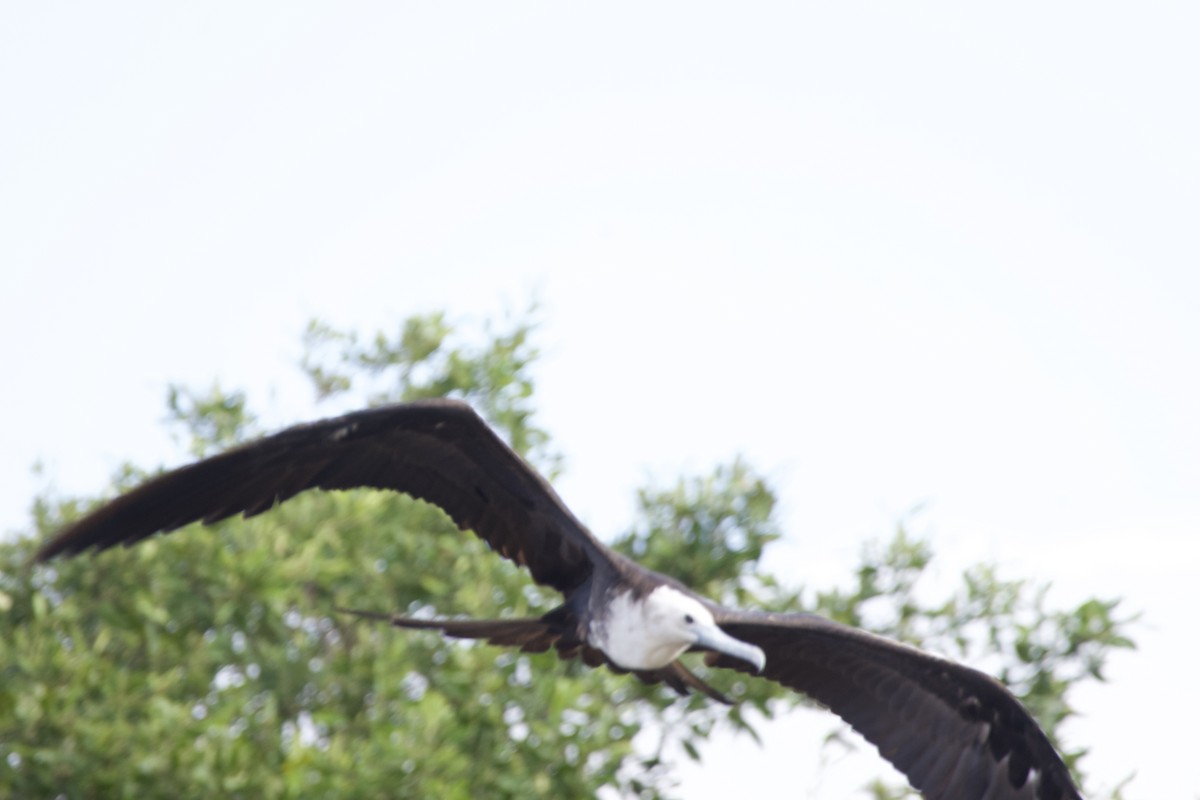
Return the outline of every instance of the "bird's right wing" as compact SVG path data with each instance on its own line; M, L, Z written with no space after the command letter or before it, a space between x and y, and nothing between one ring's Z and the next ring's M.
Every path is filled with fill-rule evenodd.
M584 582L598 563L620 558L598 542L563 504L549 484L504 443L467 404L450 400L427 401L379 407L293 427L153 478L75 522L40 549L38 559L133 543L159 532L170 531L193 522L212 523L234 514L256 515L307 489L344 489L370 487L406 493L441 507L462 529L472 529L501 555L529 569L536 581L566 593Z

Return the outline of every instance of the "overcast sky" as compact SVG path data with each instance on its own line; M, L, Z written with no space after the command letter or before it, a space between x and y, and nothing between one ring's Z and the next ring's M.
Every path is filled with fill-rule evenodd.
M540 302L539 409L567 463L561 493L604 538L629 527L635 487L745 455L778 489L785 537L769 563L786 580L815 587L843 584L865 540L888 536L897 519L922 505L913 525L933 540L944 585L976 561L998 561L1004 577L1054 582L1056 604L1117 595L1142 616L1138 652L1114 657L1109 683L1074 696L1082 716L1065 730L1069 746L1092 748L1085 767L1104 788L1137 771L1127 798L1190 796L1200 790L1188 757L1197 712L1194 573L1200 561L1200 133L1198 13L1192 4L738 4L121 3L24 3L0 7L0 335L4 352L0 525L24 529L30 500L42 488L92 494L122 461L179 463L184 455L161 425L168 382L243 388L271 427L321 414L295 367L308 318L373 333L414 313L442 310L469 328ZM826 716L806 710L764 730L765 747L720 738L684 776L684 797L716 797L749 774L767 794L786 779L787 796L844 797L886 768L876 756L818 764Z

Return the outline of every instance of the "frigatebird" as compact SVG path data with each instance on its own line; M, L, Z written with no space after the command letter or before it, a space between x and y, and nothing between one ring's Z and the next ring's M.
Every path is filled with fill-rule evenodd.
M568 509L547 482L516 453L465 403L443 399L378 407L290 428L153 478L76 521L39 549L38 560L125 545L199 521L207 525L235 514L257 515L307 489L341 490L366 487L402 492L441 507L460 528L472 530L503 556L528 569L534 580L563 594L565 602L537 619L432 620L357 611L406 628L435 629L450 637L479 639L532 651L556 649L559 655L665 684L684 695L695 689L725 703L729 700L692 673L677 659L686 651L705 651L707 664L762 676L809 696L851 724L929 800L1082 800L1066 766L1032 716L1002 684L981 672L897 642L811 614L754 612L725 608L698 595L674 579L641 566L602 544Z

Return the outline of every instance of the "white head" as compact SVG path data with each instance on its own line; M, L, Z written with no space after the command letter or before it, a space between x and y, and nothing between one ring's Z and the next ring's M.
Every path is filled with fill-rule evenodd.
M708 608L695 599L669 586L660 586L643 598L635 600L632 591L614 597L606 618L592 622L589 640L600 649L616 664L627 669L658 669L669 664L690 647L697 646L724 653L745 660L761 670L765 663L765 656L759 648L731 637L719 628Z

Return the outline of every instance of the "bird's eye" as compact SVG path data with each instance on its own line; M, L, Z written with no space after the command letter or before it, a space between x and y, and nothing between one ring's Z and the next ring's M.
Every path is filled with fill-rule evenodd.
M685 618L685 623L689 624L693 624L695 621L692 615L688 614L686 614L684 620Z

